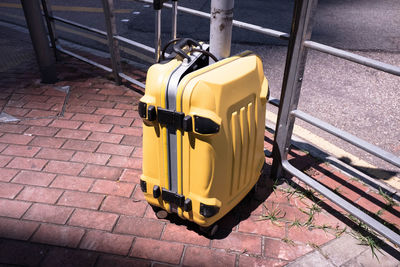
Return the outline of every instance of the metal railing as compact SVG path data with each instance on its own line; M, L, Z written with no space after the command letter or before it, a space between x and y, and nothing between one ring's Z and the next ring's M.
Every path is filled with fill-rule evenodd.
M328 199L342 208L397 245L400 245L400 236L396 233L326 187L301 171L289 163L288 156L295 119L298 118L340 138L386 161L400 168L400 158L355 136L350 134L297 109L302 84L308 49L312 49L382 71L400 76L400 68L395 66L371 59L352 53L315 42L310 41L314 16L317 4L317 0L297 0L294 7L292 25L289 41L286 63L283 82L280 101L274 100L270 103L279 106L278 118L276 124L272 155L273 155L273 162L271 176L274 178L280 178L285 171L299 178L300 180L320 193Z
M160 48L157 41L156 48L151 47L136 41L131 40L117 34L114 14L113 11L113 0L102 0L105 17L107 31L103 31L99 29L91 27L57 16L53 15L51 7L51 0L41 0L51 42L54 49L58 51L114 74L115 83L120 83L122 78L140 87L144 88L145 84L130 77L122 72L119 61L120 56L119 49L119 42L127 44L153 54L157 60ZM58 41L55 26L55 22L59 22L100 35L108 39L111 64L111 68L96 62L85 57L77 54L61 46ZM233 26L284 40L289 40L289 34L282 32L241 21L233 20ZM172 9L173 14L172 18L176 18L177 11L184 13L208 19L212 16L208 13L180 6L174 0L172 4L164 3L164 7ZM172 20L172 37L176 36L176 30L177 20ZM158 28L160 21L161 13L159 10L156 14L156 25ZM148 4L153 4L153 0L134 0ZM160 29L155 31L160 32Z
M273 149L273 163L271 177L277 178L282 176L283 170L295 176L330 200L362 221L370 227L390 240L396 245L400 245L400 236L335 193L299 170L289 163L287 158L294 126L295 118L299 118L348 142L400 168L400 158L382 149L307 114L297 109L308 49L312 49L398 76L400 75L400 67L388 64L339 49L311 41L312 23L318 0L296 0L293 15L292 26L290 34L233 19L233 26L284 40L289 40L287 56L280 100L276 99L269 99L269 103L280 108L276 125ZM122 78L144 88L144 84L122 73L118 64L119 54L118 41L128 44L156 55L159 51L159 45L153 48L121 36L117 35L113 13L112 0L102 0L105 13L107 32L52 15L48 0L42 0L45 15L48 25L51 40L57 50L110 72L114 72L116 83ZM108 67L76 54L61 47L57 42L54 25L55 21L66 24L104 36L108 37L112 64L112 68ZM164 7L171 8L175 11L209 19L211 14L179 6L175 1L172 5L165 2ZM152 4L154 0L135 0L142 3ZM160 22L160 14L157 12L156 19ZM176 30L171 33L176 36ZM177 25L175 20L172 25Z
M113 0L102 0L104 15L105 15L106 31L104 31L75 22L67 19L56 16L53 16L51 6L50 0L41 0L42 3L44 16L46 20L49 34L53 49L68 55L109 72L113 73L115 82L120 85L122 78L142 88L145 88L145 84L123 73L121 68L121 64L119 46L119 41L136 47L148 52L155 53L155 49L140 43L128 39L118 35L116 25L114 11ZM57 21L72 26L97 34L102 36L107 37L111 63L111 68L77 54L64 48L59 44L55 28L55 22Z

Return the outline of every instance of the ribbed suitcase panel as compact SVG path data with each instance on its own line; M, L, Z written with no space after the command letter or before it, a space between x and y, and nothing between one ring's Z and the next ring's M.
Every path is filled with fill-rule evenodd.
M257 136L257 133L255 125L255 102L250 102L245 106L236 111L231 114L231 126L230 128L231 132L230 136L232 141L232 168L233 166L232 179L230 189L230 195L234 196L243 189L243 186L248 184L250 181L254 166L255 145Z

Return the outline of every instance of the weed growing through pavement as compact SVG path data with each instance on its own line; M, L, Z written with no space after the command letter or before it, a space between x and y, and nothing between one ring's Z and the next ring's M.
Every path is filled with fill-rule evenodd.
M330 163L328 161L324 161L323 164L328 167L330 166Z
M379 261L377 251L379 251L382 255L381 248L384 243L377 233L371 229L365 224L359 220L354 216L350 214L346 215L350 220L354 222L356 226L349 230L346 226L341 228L337 225L336 227L326 224L318 225L314 224L315 215L323 210L320 206L322 201L321 196L312 189L307 186L304 188L298 188L295 184L291 184L291 186L287 188L274 187L274 191L279 190L285 194L288 201L293 197L299 198L308 207L304 208L297 208L302 212L309 216L306 221L302 223L297 217L292 221L286 221L289 228L296 227L307 227L310 229L319 229L332 234L337 238L341 236L346 232L358 240L360 245L364 245L369 247L373 256ZM276 206L270 210L267 208L267 213L261 216L260 215L260 220L269 220L275 224L287 215ZM386 208L378 210L375 214L367 212L378 217L382 215L386 209L398 205L395 201L380 188L378 193L385 199ZM291 245L295 245L294 241L284 238L282 241ZM384 221L382 223L390 228L395 228L395 225ZM308 205L304 202L302 200L307 198L315 203ZM318 245L311 243L307 244L316 249L319 249ZM336 193L341 193L339 186L333 190ZM353 177L352 180L359 181L359 179Z
M372 235L365 235L361 233L358 231L352 231L349 233L361 243L358 244L362 245L369 246L371 250L371 252L377 259L379 262L378 254L377 256L376 251L378 251L382 254L383 254L380 250L383 241Z
M320 249L320 247L316 244L312 242L308 242L307 245L308 245L315 249Z
M382 209L378 210L375 214L378 216L380 216L384 213L384 209Z
M286 198L288 201L296 194L300 192L299 190L298 192L298 190L291 187L289 187L285 189L281 189L282 192L286 194Z
M273 184L272 187L273 192L276 194L276 190L278 190L278 186L282 180L280 179L275 179Z
M372 255L376 257L379 262L379 259L375 251L379 251L382 255L383 254L380 250L381 246L385 243L382 240L377 237L373 230L370 229L366 224L362 222L354 216L348 213L347 217L351 220L357 225L353 230L349 232L351 236L352 236L360 242L361 243L358 244L367 246L371 249Z
M321 225L319 225L313 226L317 229L320 229L324 231L324 232L328 232L327 231L332 229L333 228L329 225L325 224Z
M286 212L282 212L282 210L278 209L278 205L277 207L272 207L272 210L269 209L263 204L267 211L266 214L264 214L260 216L260 220L269 220L274 224L279 226L277 223L277 222L286 216Z
M340 186L339 186L335 188L334 187L333 192L337 194L341 194L342 192L340 188Z
M335 234L336 238L340 237L343 233L347 232L347 227L345 227L341 229L338 227L335 229Z
M397 204L393 199L393 198L388 195L384 192L383 191L381 187L379 187L379 195L380 195L384 198L386 202L386 206L388 207L392 207L397 205Z
M360 181L359 179L355 177L351 177L350 180L357 182Z
M285 238L282 239L282 241L289 245L294 246L296 245L294 241L290 239L285 237Z
M304 153L306 155L310 154L310 152L306 150L301 149L300 151Z
M304 200L302 199L307 198L309 199L315 203L318 204L322 202L320 201L318 197L316 191L310 188L305 188L303 192L300 192L299 196L298 196L300 200Z
M310 206L312 207L308 207L308 210L306 210L299 208L300 211L309 216L308 217L307 221L302 225L308 226L311 226L313 223L315 214L318 213L320 213L322 211L321 207L320 207L314 203Z
M289 226L289 228L294 227L302 227L303 225L303 224L299 219L295 218L295 219Z

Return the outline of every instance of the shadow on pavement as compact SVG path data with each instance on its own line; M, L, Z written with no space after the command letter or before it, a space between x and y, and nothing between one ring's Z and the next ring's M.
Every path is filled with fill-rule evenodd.
M217 222L218 226L218 231L215 235L210 237L200 229L198 225L194 223L187 220L182 219L174 214L168 214L167 220L172 223L178 225L185 225L187 229L193 231L210 239L222 239L226 238L239 223L249 218L254 210L256 210L270 195L273 191L273 181L269 177L271 165L265 164L261 175L259 181L260 189L256 192L254 188L245 196L243 200L238 203L234 208Z
M7 266L11 265L16 266L68 266L74 267L83 266L88 267L96 265L97 266L150 266L151 263L143 260L118 256L100 252L94 252L85 250L61 247L49 245L34 243L26 241L18 241L10 239L0 239L0 266Z

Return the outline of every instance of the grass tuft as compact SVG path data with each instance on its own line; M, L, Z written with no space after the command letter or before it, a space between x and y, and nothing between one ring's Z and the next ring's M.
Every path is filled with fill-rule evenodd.
M385 199L386 203L385 203L387 207L390 207L397 206L397 204L393 199L392 197L388 195L384 192L383 191L381 187L379 187L379 195L380 195Z
M267 211L266 213L260 216L260 220L270 220L273 224L278 225L277 222L286 216L286 212L282 212L282 210L278 209L278 205L277 207L273 207L272 210L269 209L263 204Z

